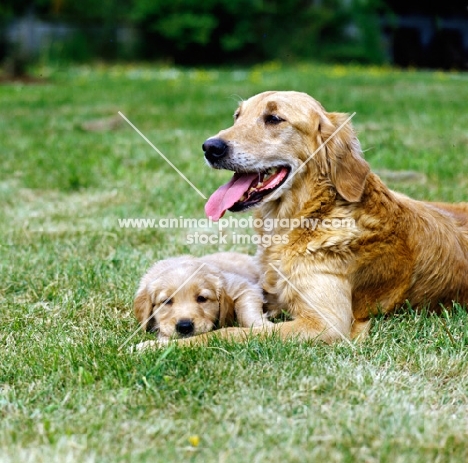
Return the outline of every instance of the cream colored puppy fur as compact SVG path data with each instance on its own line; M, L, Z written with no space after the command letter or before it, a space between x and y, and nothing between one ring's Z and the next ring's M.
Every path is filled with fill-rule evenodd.
M260 275L258 265L255 265L253 257L243 254L231 252L224 252L197 258L188 255L172 258L155 263L142 279L135 297L134 312L142 327L149 331L157 332L159 341L164 342L174 338L188 337L205 333L219 327L232 326L236 319L239 325L246 328L261 327L271 323L263 312L263 291L259 284ZM143 343L142 347L149 343Z

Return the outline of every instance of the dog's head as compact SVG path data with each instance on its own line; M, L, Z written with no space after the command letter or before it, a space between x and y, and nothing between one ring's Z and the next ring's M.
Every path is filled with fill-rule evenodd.
M217 327L232 324L234 315L233 302L225 292L223 279L218 270L210 265L202 263L196 259L187 256L169 259L156 263L143 278L134 300L134 312L142 327L148 331L157 333L160 339L164 339L193 336L213 330Z
M361 199L369 167L362 157L361 148L346 114L326 112L319 102L306 94L295 92L265 92L242 102L234 115L235 122L233 126L206 140L203 146L207 163L213 168L230 170L235 172L231 181L217 190L210 198L204 211L216 221L228 210L235 212L272 201L281 200L285 192L305 183L311 192L317 182L329 183L345 201L357 202Z

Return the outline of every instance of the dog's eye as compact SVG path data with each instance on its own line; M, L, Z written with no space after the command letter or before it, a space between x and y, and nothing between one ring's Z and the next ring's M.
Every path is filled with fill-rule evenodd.
M169 306L173 304L173 300L172 299L168 299L164 301L163 304L164 305L165 305Z
M284 121L284 119L283 119L279 116L271 114L272 115L266 115L264 119L265 123L265 124L276 125Z
M238 119L240 115L240 111L236 111L234 114L234 120L237 120Z
M207 301L207 298L203 296L198 296L197 299L197 303L203 303Z

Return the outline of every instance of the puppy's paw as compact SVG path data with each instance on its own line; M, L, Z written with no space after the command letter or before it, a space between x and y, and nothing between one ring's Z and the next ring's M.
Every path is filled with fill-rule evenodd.
M270 327L274 326L274 323L268 319L268 318L267 314L263 314L261 318L257 319L250 327L257 328L263 328Z
M169 338L158 338L156 342L156 344L160 346L160 347L167 346L172 340Z
M171 339L169 338L159 338L156 340L144 341L131 348L131 352L139 352L151 349L153 350L159 347L163 347L168 345L171 341Z
M132 348L132 352L139 352L151 349L155 349L156 348L160 345L158 341L151 340L149 341L145 341L138 344Z

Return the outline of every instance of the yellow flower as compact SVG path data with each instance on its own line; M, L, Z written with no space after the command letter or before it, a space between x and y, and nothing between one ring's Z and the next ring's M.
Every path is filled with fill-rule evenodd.
M190 435L188 439L189 443L194 447L198 447L198 446L200 442L200 437L197 435Z

